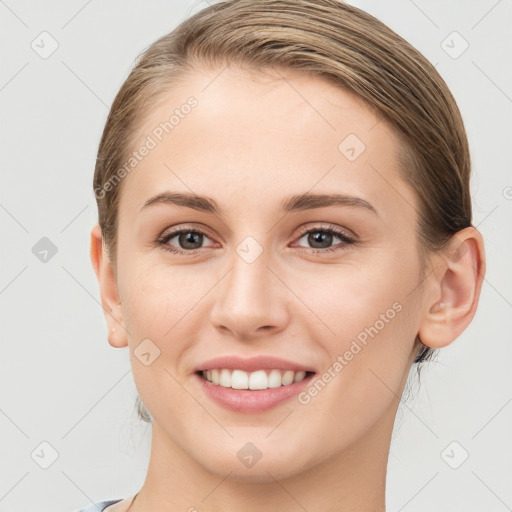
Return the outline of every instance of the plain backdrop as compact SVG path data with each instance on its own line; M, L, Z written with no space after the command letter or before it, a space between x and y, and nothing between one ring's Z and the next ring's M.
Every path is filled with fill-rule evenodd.
M0 32L2 55L0 62L1 150L0 220L2 232L0 278L1 352L0 363L0 511L71 512L99 500L122 498L135 493L143 483L147 467L151 428L137 418L134 406L136 395L127 350L109 347L96 279L89 258L89 233L97 218L92 182L96 152L109 107L140 51L207 3L198 1L52 0L44 2L0 0ZM420 387L411 373L411 398L401 404L393 434L388 473L387 512L499 512L512 509L512 371L512 274L511 267L512 175L510 168L512 93L511 41L512 7L511 0L361 1L350 2L379 18L420 50L436 67L451 88L463 115L472 151L473 173L472 183L474 222L485 237L488 268L476 317L468 329L440 355L438 363L424 368Z

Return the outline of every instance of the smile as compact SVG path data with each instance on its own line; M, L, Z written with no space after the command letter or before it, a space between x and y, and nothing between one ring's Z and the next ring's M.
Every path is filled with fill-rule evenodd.
M212 383L221 387L242 390L262 390L287 386L293 383L300 382L305 379L307 374L312 374L312 372L273 369L271 370L259 370L251 372L247 372L243 370L237 369L232 370L228 369L211 369L200 372L202 377Z
M248 373L242 370L213 369L195 372L194 376L206 397L216 404L226 409L239 413L262 413L290 400L306 389L316 372L310 372L286 370L259 370ZM214 383L213 379L218 380L218 383ZM248 386L258 388L253 389Z

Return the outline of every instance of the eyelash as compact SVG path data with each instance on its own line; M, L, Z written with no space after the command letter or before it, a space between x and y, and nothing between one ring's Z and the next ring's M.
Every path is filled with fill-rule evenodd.
M303 252L311 254L319 254L332 253L345 250L351 245L357 243L354 239L350 237L343 231L332 226L318 226L311 228L302 228L298 241L309 233L316 232L328 233L337 236L342 240L341 247L320 249L310 248L298 248ZM201 249L187 250L179 250L167 244L170 240L178 235L185 233L190 233L203 235L209 238L205 232L194 228L182 228L167 233L156 240L155 245L160 249L175 254L186 256L193 256Z

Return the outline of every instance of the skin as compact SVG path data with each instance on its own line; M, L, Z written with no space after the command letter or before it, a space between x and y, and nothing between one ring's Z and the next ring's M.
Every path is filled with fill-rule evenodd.
M419 347L416 334L427 347L440 348L452 343L471 322L477 306L485 268L482 234L470 227L456 234L442 254L431 253L425 280L422 276L415 234L418 203L414 190L398 176L397 152L401 149L392 128L352 95L325 80L287 69L263 74L231 66L226 69L198 70L184 83L169 90L158 107L149 112L140 130L140 142L190 96L197 98L198 106L123 179L119 213L117 268L110 262L97 225L91 231L91 255L113 347L129 347L133 375L139 394L153 418L151 455L146 479L130 511L257 511L266 510L309 511L385 511L386 469L394 420L408 374ZM212 357L231 354L247 357L265 353L315 367L320 377L365 328L372 325L398 301L402 308L307 405L294 398L266 412L254 414L229 411L208 399L192 372L195 366ZM378 213L351 206L330 206L282 215L278 208L284 197L305 192L350 194L367 200ZM226 211L223 217L170 204L157 204L140 211L147 199L166 190L210 196ZM206 233L192 257L177 235L166 243L186 254L173 254L155 247L155 241L170 227L196 228ZM347 246L335 234L330 242L314 245L299 230L302 226L313 229L333 225L356 237L356 243ZM355 134L367 147L355 161L349 161L337 148L348 134ZM236 248L249 235L259 243L263 252L251 265L238 255ZM135 348L147 337L160 349L160 355L147 367L134 355ZM249 469L237 459L237 453L249 440L263 453L261 459ZM129 509L131 496L106 510L118 512ZM326 253L328 247L343 249Z

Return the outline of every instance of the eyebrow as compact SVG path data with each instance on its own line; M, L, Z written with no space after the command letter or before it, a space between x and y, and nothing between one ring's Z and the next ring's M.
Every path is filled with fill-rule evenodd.
M367 201L359 197L333 193L331 194L322 194L305 193L291 196L282 201L280 206L281 212L285 213L302 211L333 206L352 207L365 209L378 215L376 209ZM190 208L199 211L214 214L222 218L224 210L219 206L214 199L206 196L200 196L193 193L185 192L173 192L167 191L148 199L142 207L141 211L150 206L156 204L164 204L175 205Z

